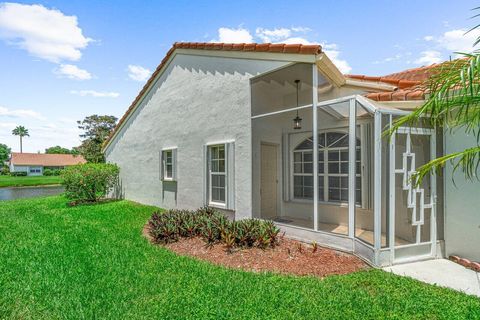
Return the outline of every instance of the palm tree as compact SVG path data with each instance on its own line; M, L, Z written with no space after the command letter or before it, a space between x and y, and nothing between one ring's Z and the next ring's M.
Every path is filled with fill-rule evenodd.
M420 184L425 176L438 172L449 162L453 164L454 172L460 168L468 180L478 179L477 173L480 167L480 51L475 51L470 54L462 54L461 58L453 61L445 62L434 68L432 76L423 84L428 96L426 102L412 113L397 120L390 129L386 130L385 135L393 135L400 126L410 125L420 122L426 123L430 126L444 128L449 131L462 129L476 137L476 144L459 152L448 154L432 160L419 168L412 178L415 184ZM480 43L479 37L473 45ZM479 24L468 32L480 27ZM478 13L475 17L480 16Z
M28 129L27 129L23 126L17 126L16 128L12 130L12 134L20 137L20 153L24 152L23 151L22 139L26 136L29 137L29 134Z

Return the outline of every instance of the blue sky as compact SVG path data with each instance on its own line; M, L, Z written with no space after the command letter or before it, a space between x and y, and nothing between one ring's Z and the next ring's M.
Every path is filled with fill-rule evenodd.
M75 121L91 114L110 114L121 117L129 105L174 41L189 41L321 43L329 56L343 72L357 74L382 75L445 60L456 51L471 51L471 42L480 32L464 35L465 31L477 22L469 19L473 14L470 10L480 4L473 1L340 1L256 1L40 1L0 2L0 143L5 143L17 152L19 148L18 139L10 134L15 125L24 125L29 129L31 137L24 140L24 151L37 152L54 145L72 147L80 143Z

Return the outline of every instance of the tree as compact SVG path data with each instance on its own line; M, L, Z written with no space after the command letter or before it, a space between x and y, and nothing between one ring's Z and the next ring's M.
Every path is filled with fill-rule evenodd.
M11 150L7 145L3 144L0 143L0 168L3 167L4 163L9 159L9 157Z
M385 134L390 135L395 133L399 127L420 122L424 122L433 127L443 127L450 131L461 129L474 135L476 139L476 144L461 151L445 155L432 160L419 168L413 178L415 184L420 184L425 176L438 172L449 162L453 164L454 172L460 168L468 180L478 179L477 174L480 167L480 53L476 51L471 54L462 54L463 58L441 64L433 70L433 74L423 85L428 95L426 102L412 113L398 119L391 128ZM474 44L480 43L480 36ZM478 25L470 30L480 27Z
M78 128L84 131L80 136L83 140L81 145L78 148L80 153L88 162L97 163L105 162L105 159L101 149L104 142L116 126L117 118L113 116L103 115L102 116L96 115L91 115L81 121L77 121L78 125Z
M12 130L12 134L20 137L20 153L24 152L23 151L23 137L29 137L29 134L28 129L27 129L23 126L18 126Z
M74 149L71 150L67 148L63 148L63 147L57 145L57 146L50 147L46 149L45 148L45 153L48 154L78 154L78 152Z

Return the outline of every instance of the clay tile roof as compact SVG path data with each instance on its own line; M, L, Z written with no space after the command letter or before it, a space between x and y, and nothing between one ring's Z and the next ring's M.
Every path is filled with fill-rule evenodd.
M385 83L396 86L398 89L391 92L377 92L367 93L365 96L370 99L377 101L395 101L418 100L424 100L426 91L424 84L429 78L438 68L442 64L433 64L431 65L407 70L382 76L350 75L345 75L346 77L358 80Z
M185 42L175 42L159 65L153 73L137 96L129 107L126 112L117 125L104 144L105 147L135 107L137 103L150 86L155 78L166 64L173 53L177 49L215 50L232 51L260 52L279 53L304 54L319 54L323 52L320 45L287 44L278 44L264 43L260 44L252 43L244 44L246 43L207 43Z
M63 154L49 154L27 153L20 153L12 152L10 162L15 165L27 165L50 166L66 166L84 163L86 163L86 161L83 157L79 155Z

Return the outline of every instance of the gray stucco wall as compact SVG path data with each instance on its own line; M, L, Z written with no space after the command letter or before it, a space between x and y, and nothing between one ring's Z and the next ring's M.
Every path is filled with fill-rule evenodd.
M251 181L251 129L250 90L249 79L254 75L285 65L285 62L249 60L187 55L178 54L174 59L107 149L106 154L107 161L117 163L121 169L120 177L124 196L128 199L165 208L197 208L204 205L204 194L203 145L213 142L235 141L235 211L236 218L250 217L252 200ZM177 147L177 182L161 182L160 177L160 150L167 147Z
M19 165L10 165L10 171L13 172L27 172L27 175L30 176L39 176L43 175L43 166L37 166ZM30 169L40 169L40 172L38 173L34 173L30 172Z
M455 254L473 260L480 261L480 182L476 181L469 181L465 179L461 170L457 170L454 176L455 186L451 181L453 169L452 165L446 165L445 176L445 240L446 254L449 255ZM463 131L458 131L453 133L446 132L445 137L445 149L446 153L456 152L475 145L476 141L473 135L466 135Z

